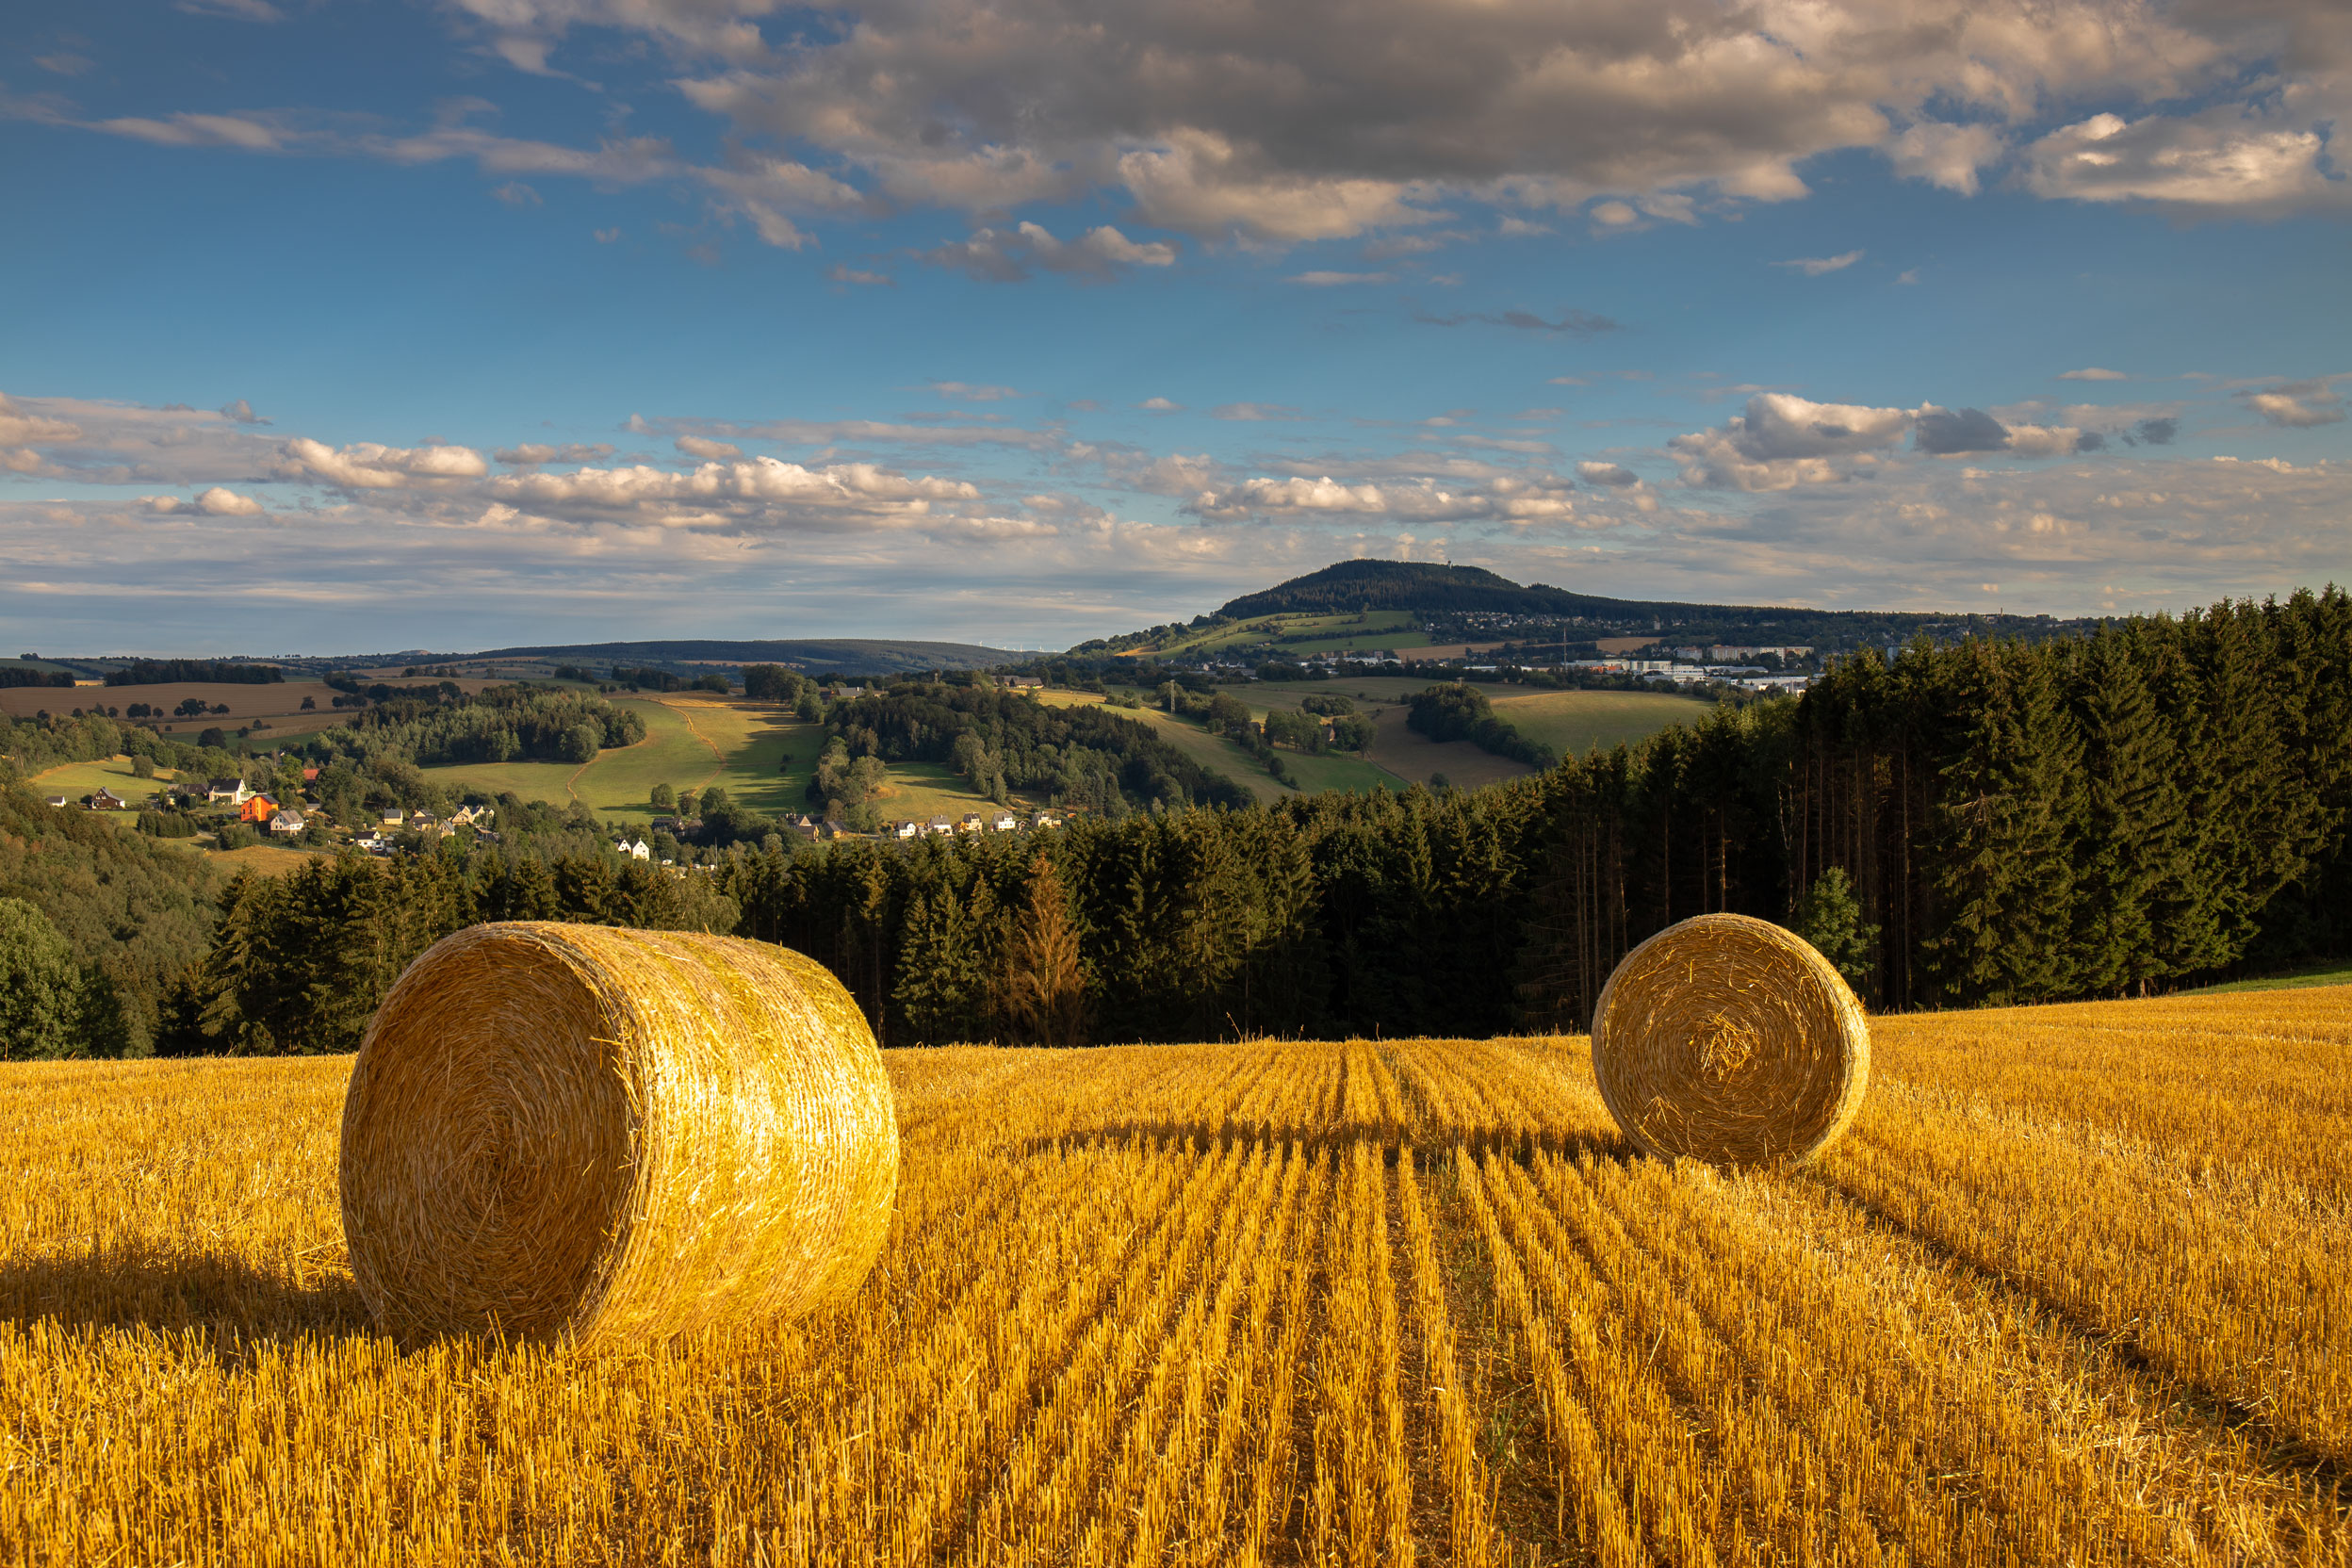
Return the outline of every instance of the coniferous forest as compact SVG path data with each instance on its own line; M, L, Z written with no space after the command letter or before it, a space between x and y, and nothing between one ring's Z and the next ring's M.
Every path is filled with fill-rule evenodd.
M1747 912L1810 931L1881 1009L1944 1007L2128 994L2351 951L2352 600L2335 591L2118 624L2086 639L1912 647L1844 660L1800 698L1718 709L1703 723L1482 791L1299 796L1264 807L1159 808L1033 834L735 850L716 870L681 875L575 850L554 857L491 848L390 862L346 857L280 878L240 877L220 892L209 947L175 973L119 973L125 1009L164 1053L351 1050L382 989L431 940L476 921L537 917L732 932L799 948L833 968L889 1043L1183 1040L1261 1035L1486 1036L1516 1029L1579 1030L1615 961L1652 932L1702 911ZM843 711L921 755L928 716L867 701Z

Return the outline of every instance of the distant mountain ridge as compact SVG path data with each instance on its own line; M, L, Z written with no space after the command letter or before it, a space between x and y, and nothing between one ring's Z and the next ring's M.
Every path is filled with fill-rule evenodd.
M1748 615L1772 612L1764 607L1708 605L1670 601L1637 601L1579 594L1539 583L1523 586L1481 567L1381 560L1350 560L1230 601L1215 612L1221 618L1241 619L1277 613L1350 613L1363 610L1399 610L1416 612L1479 612L1572 616L1612 621L1657 617L1671 612L1683 619L1698 613Z
M810 640L693 640L618 642L496 648L463 656L432 656L437 661L458 659L543 659L562 662L653 667L775 662L814 673L852 675L890 675L935 670L994 668L1022 657L1016 653L959 643L870 639L814 639Z

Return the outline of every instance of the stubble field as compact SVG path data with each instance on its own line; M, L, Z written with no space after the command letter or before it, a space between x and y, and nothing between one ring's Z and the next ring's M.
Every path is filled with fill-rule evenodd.
M2342 1562L2351 1559L2352 1376L2352 989L2307 989L1880 1021L1874 1090L1851 1137L1810 1172L1737 1175L1629 1157L1595 1095L1582 1039L1249 1044L1055 1053L964 1049L890 1054L906 1147L897 1217L878 1267L851 1308L791 1325L601 1357L462 1340L402 1348L372 1333L344 1266L334 1157L346 1060L15 1066L1 1071L0 1560L28 1563L1195 1563Z

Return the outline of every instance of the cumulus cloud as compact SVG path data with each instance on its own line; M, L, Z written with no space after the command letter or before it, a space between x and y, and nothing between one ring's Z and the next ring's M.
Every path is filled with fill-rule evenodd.
M1750 398L1742 413L1716 429L1675 436L1667 444L1688 484L1756 493L1787 491L1801 485L1838 483L1877 467L1907 433L1917 453L1942 458L1996 453L2023 458L2055 458L2104 449L2112 438L2128 446L2170 444L2179 431L2178 418L2170 414L2140 415L2084 404L2054 412L2037 400L1998 413L1975 408L1948 409L1929 402L1912 409L1818 404L1789 394L1762 392ZM2086 428L2095 420L2109 421L2105 430Z
M1984 123L1952 124L1924 120L1903 130L1887 147L1889 160L1898 174L1971 197L1979 192L1981 170L2001 158L2005 139L1998 127Z
M2057 379L2070 381L2105 382L2128 380L2126 373L2098 367L2088 367L2060 373Z
M2265 421L2279 428L2309 428L2343 422L2346 417L2342 397L2333 390L2333 377L2282 384L2264 390L2251 391L2241 394L2246 405Z
M742 449L730 443L708 439L690 434L675 437L675 446L678 451L688 456L707 460L728 460L742 457Z
M480 453L466 447L449 445L399 449L365 442L335 449L308 438L296 438L283 444L275 472L280 479L315 482L347 489L396 489L416 484L482 477L488 468Z
M1033 269L1103 280L1131 266L1167 267L1174 263L1179 253L1169 242L1136 243L1110 225L1100 226L1070 241L1060 240L1038 223L1024 220L1011 229L981 228L964 239L915 253L918 259L934 266L959 270L983 281L1016 282L1030 277Z
M1385 284L1395 282L1395 275L1387 272L1352 272L1327 270L1311 270L1289 276L1285 282L1315 287Z
M1136 406L1146 411L1156 413L1168 413L1180 411L1183 405L1164 397L1155 396L1143 401Z
M490 190L489 194L503 204L514 208L542 205L545 201L535 188L520 181L513 181Z
M1834 256L1816 258L1801 258L1773 262L1772 266L1804 272L1807 277L1818 276L1846 269L1863 258L1865 252L1858 249Z
M1288 405L1264 404L1251 402L1230 402L1211 409L1211 417L1221 420L1247 422L1275 420L1293 420L1305 417L1300 411Z
M813 468L766 456L743 461L706 463L685 473L643 465L607 469L586 467L564 475L526 472L498 476L485 487L490 498L521 514L572 519L624 515L669 529L727 523L780 526L829 517L834 524L924 515L939 501L977 501L981 492L970 482L907 476L871 463L836 464Z
M237 423L246 425L266 425L271 423L270 419L260 416L255 413L247 400L238 399L218 410L223 416Z
M1583 461L1576 465L1576 474L1589 483L1615 488L1626 488L1638 485L1642 482L1640 477L1630 469L1620 465L1594 461Z
M1836 482L1848 473L1834 460L1870 456L1899 444L1911 428L1915 413L1904 409L1819 403L1787 393L1760 393L1749 399L1742 412L1717 429L1674 437L1668 447L1682 466L1686 482L1755 492L1790 489L1800 483Z
M895 280L888 274L877 270L856 269L837 263L828 268L825 276L834 283L862 286L895 286Z
M141 498L139 504L145 510L155 514L194 514L215 516L247 516L263 514L266 509L258 499L217 486L204 491L191 499L159 496Z
M2104 203L2141 201L2202 215L2278 216L2294 211L2352 209L2352 184L2331 174L2327 158L2328 139L2317 126L2293 124L2231 105L2183 117L2151 115L2132 122L2110 111L2062 128L2036 140L2026 149L2026 185L2037 194Z
M1980 409L1949 410L1928 405L1918 411L1913 431L1915 449L1937 455L1998 451L2010 447L2010 433L2001 422Z
M1489 471L1463 482L1427 474L1410 474L1376 482L1364 477L1336 480L1327 474L1260 477L1200 490L1184 510L1211 523L1270 518L1297 519L1373 516L1422 523L1486 522L1513 529L1550 524L1606 527L1609 518L1582 516L1571 485L1559 476L1544 472L1502 473Z

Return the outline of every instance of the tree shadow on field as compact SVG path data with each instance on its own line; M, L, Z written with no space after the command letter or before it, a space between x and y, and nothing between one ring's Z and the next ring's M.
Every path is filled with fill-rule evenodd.
M1417 1134L1398 1126L1365 1123L1284 1125L1244 1118L1212 1120L1177 1119L1126 1121L1073 1130L1057 1137L1034 1137L1021 1145L1024 1154L1099 1144L1174 1150L1188 1144L1205 1153L1231 1143L1285 1149L1295 1144L1310 1155L1345 1154L1364 1144L1379 1150L1385 1164L1396 1165L1402 1148L1411 1146L1422 1162L1452 1152L1481 1159L1492 1153L1526 1165L1540 1155L1625 1163L1641 1156L1619 1133L1558 1133L1501 1127Z
M0 1321L26 1328L44 1321L77 1328L144 1328L166 1331L194 1331L227 1341L341 1338L376 1333L369 1313L348 1273L308 1287L234 1257L215 1254L169 1255L139 1250L114 1250L28 1259L0 1259Z

